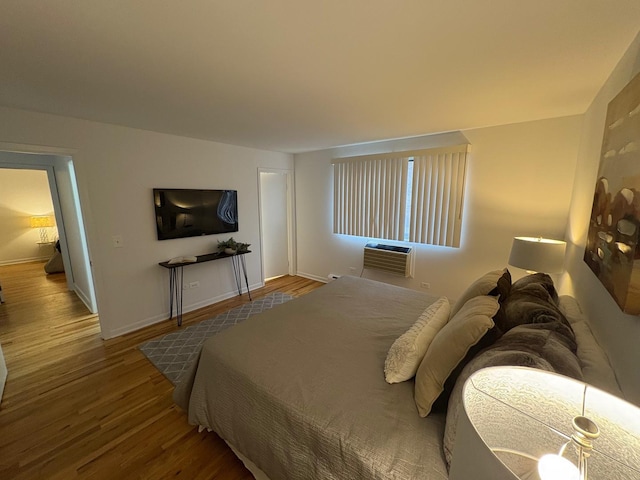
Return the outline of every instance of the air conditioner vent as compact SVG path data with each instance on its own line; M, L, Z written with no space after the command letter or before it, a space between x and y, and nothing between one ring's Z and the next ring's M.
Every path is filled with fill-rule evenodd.
M411 273L411 247L407 247L374 243L367 243L364 249L364 253L363 268L379 270L408 277Z

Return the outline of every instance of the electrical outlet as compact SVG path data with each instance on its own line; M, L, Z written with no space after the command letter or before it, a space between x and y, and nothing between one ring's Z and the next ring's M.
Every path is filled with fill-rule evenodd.
M183 286L183 290L186 290L190 288L189 285L190 284L184 283Z
M421 287L425 289L430 289L430 283L426 282L421 282Z
M189 282L189 288L193 289L194 288L198 288L200 286L199 281Z

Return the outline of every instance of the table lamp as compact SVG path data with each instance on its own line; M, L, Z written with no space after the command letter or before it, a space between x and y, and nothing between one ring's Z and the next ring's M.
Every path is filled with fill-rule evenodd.
M450 480L607 480L640 480L640 409L621 399L582 382L554 373L533 368L532 367L487 367L474 373L465 384L450 472Z
M30 216L30 228L39 228L40 239L40 243L49 243L47 228L54 227L55 225L53 216L49 215L42 216Z
M566 242L562 241L537 237L514 237L509 259L508 264L523 269L530 273L542 272L543 273L561 273L563 269Z

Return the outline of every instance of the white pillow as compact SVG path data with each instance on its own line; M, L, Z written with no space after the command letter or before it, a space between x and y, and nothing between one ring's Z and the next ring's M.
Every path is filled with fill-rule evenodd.
M457 313L467 301L476 296L487 295L496 288L501 277L507 272L506 268L499 270L491 271L485 274L470 285L467 288L454 304L451 309L451 315L453 316Z
M384 366L385 380L390 384L402 382L408 380L414 376L429 346L436 335L449 319L450 305L447 297L441 297L432 304L427 307L412 327L394 341L388 352Z
M464 358L471 347L477 343L494 324L493 317L499 309L498 297L481 295L474 297L467 301L460 310L440 331L436 336L429 347L416 373L414 397L420 416L425 417L430 413L433 404L443 390L444 383L455 368Z

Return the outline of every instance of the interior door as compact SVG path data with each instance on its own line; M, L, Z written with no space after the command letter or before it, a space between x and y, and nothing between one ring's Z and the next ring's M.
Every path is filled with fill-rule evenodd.
M284 275L289 274L289 248L287 188L287 172L262 172L260 175L261 219L264 275L264 280Z

